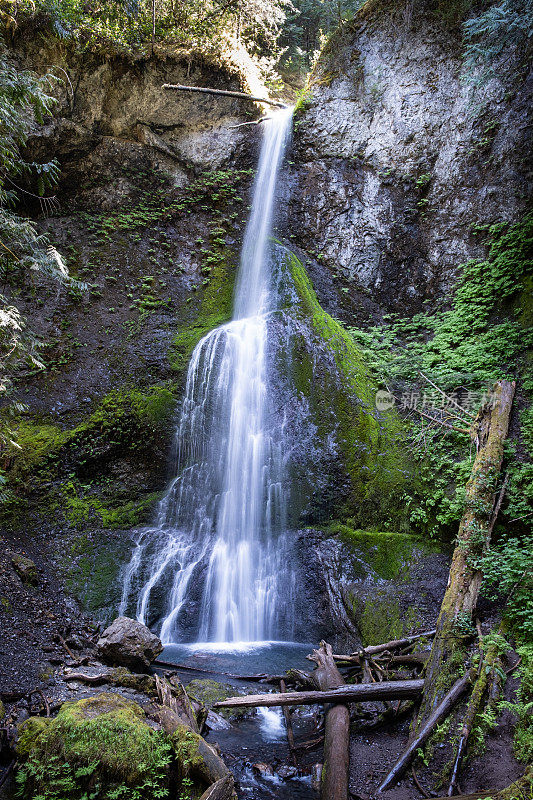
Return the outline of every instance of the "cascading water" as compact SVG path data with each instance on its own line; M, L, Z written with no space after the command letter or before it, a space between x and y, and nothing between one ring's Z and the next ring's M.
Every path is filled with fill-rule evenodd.
M263 124L264 136L236 286L233 320L207 334L196 346L189 365L184 401L177 432L177 475L160 504L156 525L142 531L125 574L121 613L126 611L131 595L137 594L137 619L148 624L155 622L156 608L164 608L160 634L164 645L188 637L204 642L245 642L291 638L293 624L292 611L295 581L285 532L287 511L285 458L289 448L282 427L271 409L267 366L269 313L276 310L277 295L271 275L269 242L277 176L291 127L292 109L285 109ZM191 627L190 605L197 609L195 622Z

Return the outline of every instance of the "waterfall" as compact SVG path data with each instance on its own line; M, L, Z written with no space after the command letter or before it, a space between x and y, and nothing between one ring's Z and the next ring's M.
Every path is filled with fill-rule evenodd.
M125 611L132 595L137 595L137 619L151 625L154 607L164 608L159 635L165 645L189 636L203 642L247 642L286 638L291 635L294 582L286 530L287 500L285 456L287 449L282 426L274 415L269 401L268 354L268 314L276 309L277 295L271 273L270 238L277 176L291 128L292 109L285 109L263 124L263 140L236 284L233 320L207 334L196 346L189 365L183 405L177 431L177 473L159 506L155 525L142 531L125 574L121 613Z

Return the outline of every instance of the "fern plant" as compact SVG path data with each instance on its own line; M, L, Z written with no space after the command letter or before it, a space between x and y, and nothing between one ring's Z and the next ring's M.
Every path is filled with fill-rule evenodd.
M11 424L12 417L21 411L22 406L7 399L13 389L14 380L24 365L39 369L44 366L38 357L39 342L26 325L18 309L6 296L6 290L14 277L27 281L38 272L45 278L73 284L62 257L45 236L38 234L34 224L12 211L18 199L17 179L34 180L37 196L43 196L56 182L59 172L57 161L41 163L26 160L21 154L33 123L42 123L51 110L55 101L50 91L57 79L49 73L40 78L27 70L21 70L11 63L4 46L0 44L0 405L2 409L0 420L0 453L17 446Z

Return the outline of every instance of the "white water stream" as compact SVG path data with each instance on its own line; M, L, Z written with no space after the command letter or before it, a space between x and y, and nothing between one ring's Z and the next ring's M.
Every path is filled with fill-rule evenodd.
M137 596L137 619L151 625L160 617L160 637L165 645L189 637L200 642L252 642L291 638L293 624L294 576L285 532L287 511L285 456L288 449L281 426L275 419L269 402L268 367L268 314L276 309L277 296L270 273L269 238L272 222L277 176L290 132L292 109L276 112L263 126L263 141L236 286L233 320L207 334L195 347L188 370L185 396L177 432L177 475L160 504L156 523L141 533L125 574L121 613L125 613L132 596Z

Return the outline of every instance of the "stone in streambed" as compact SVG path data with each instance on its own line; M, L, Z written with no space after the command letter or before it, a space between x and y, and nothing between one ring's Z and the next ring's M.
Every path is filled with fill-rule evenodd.
M282 765L277 771L278 776L285 780L290 780L298 776L298 771L296 767L291 766L287 765Z
M273 768L268 764L264 762L259 762L252 764L252 770L258 775L264 775L273 776L274 772Z
M127 667L135 671L145 672L163 649L160 639L155 635L143 624L135 620L125 617L118 617L113 622L102 634L97 644L98 653L103 660L109 663Z

